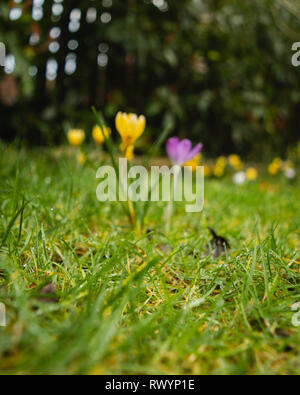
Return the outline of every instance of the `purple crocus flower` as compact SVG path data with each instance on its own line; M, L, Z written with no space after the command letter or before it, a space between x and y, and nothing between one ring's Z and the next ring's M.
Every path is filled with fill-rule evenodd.
M203 143L200 143L193 148L192 143L189 139L185 139L180 141L177 137L173 137L168 140L166 149L169 157L173 163L173 164L181 166L186 162L192 159L201 151L203 147Z

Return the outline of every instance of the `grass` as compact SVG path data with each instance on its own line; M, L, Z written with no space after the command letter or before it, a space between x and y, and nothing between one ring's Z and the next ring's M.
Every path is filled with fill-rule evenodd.
M300 300L299 240L300 196L299 180L293 184L279 177L270 179L263 189L260 181L240 187L235 186L230 179L206 181L206 208L201 214L185 214L183 205L177 204L170 233L164 234L163 212L165 204L151 204L146 223L151 232L136 233L130 228L119 204L100 204L95 197L97 182L94 169L79 166L72 156L47 150L17 152L13 148L0 146L0 301L5 303L7 311L7 328L0 328L0 373L17 374L224 374L300 374L300 330L292 325L292 305ZM209 226L228 239L232 247L228 254L217 259L203 254L210 239ZM57 286L52 302L41 300L41 288L50 283Z

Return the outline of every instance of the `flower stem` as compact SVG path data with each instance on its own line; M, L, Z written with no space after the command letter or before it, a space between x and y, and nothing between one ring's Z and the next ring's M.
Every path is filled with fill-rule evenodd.
M166 231L167 233L170 231L171 227L171 222L174 209L174 195L175 189L177 186L179 176L181 173L181 169L178 165L174 173L174 176L172 180L171 187L170 200L166 208Z

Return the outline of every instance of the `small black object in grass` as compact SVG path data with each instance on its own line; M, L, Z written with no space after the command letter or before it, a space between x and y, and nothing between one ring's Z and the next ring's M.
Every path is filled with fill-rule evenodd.
M254 331L261 332L265 330L266 329L264 324L262 320L258 319L253 319L249 321L249 323L251 327Z
M212 228L208 228L211 233L213 237L208 246L207 245L207 250L206 255L210 255L210 252L212 252L214 258L217 258L224 254L231 248L229 243L227 239L218 235L217 234Z
M279 328L278 328L275 330L275 334L277 337L284 338L286 339L291 337L291 336L288 332L283 330Z
M148 240L152 240L153 238L152 231L149 227L146 231L146 232L148 236Z
M282 339L290 339L291 337L290 333L279 328L278 327L275 331L274 335ZM294 351L294 347L290 344L286 344L284 348L284 352L290 352Z

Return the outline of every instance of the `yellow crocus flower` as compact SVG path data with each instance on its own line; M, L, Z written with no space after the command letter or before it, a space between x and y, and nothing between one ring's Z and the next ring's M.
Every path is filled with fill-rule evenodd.
M258 177L258 173L256 169L254 168L248 168L246 171L246 176L247 180L251 181L255 181L257 178Z
M130 114L119 112L116 117L116 128L122 139L121 150L122 154L128 159L132 159L134 150L134 144L138 138L142 135L145 129L146 125L146 118L142 115L138 116L135 114Z
M218 159L217 157L216 166L225 168L227 162L226 157L222 156L221 155Z
M238 155L234 154L233 154L229 156L229 164L236 170L241 170L243 166L242 163L241 159Z
M272 163L268 166L268 171L270 175L274 175L278 174L279 171L283 163L281 159L279 158L275 158Z
M101 129L100 126L97 125L93 127L92 134L94 140L97 145L101 145L105 142L104 137ZM103 131L106 138L110 138L109 137L111 134L111 129L106 126L103 125Z
M279 172L280 166L278 165L279 164L274 162L272 163L268 166L268 171L270 175L275 175Z
M79 129L73 129L68 132L68 140L70 144L74 147L78 147L82 144L85 139L85 133L83 130Z
M224 166L218 165L217 164L214 168L213 172L214 176L218 177L219 178L223 176L225 172Z
M225 173L225 169L227 161L225 157L223 156L219 156L221 157L217 158L215 166L213 170L213 172L214 176L219 178L223 176Z

